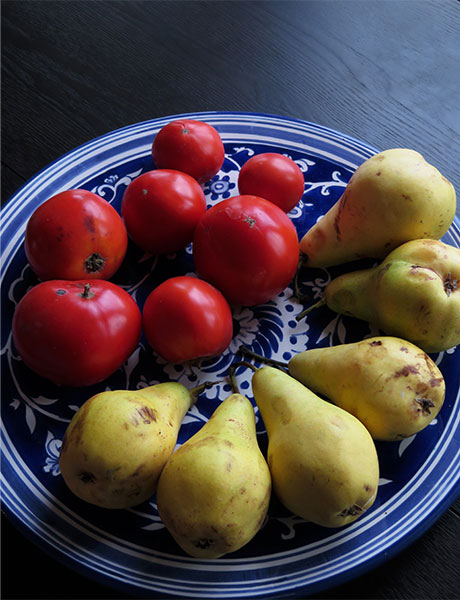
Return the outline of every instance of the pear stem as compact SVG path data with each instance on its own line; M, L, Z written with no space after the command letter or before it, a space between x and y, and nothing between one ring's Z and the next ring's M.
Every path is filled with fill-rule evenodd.
M248 356L258 361L275 366L279 367L288 368L288 362L279 361L275 359L268 358L254 352L248 348L243 345L239 347L239 352Z
M309 307L305 309L295 317L296 321L300 321L302 319L308 314L315 309L320 307L326 305L326 301L324 297L317 302Z
M304 264L305 260L305 255L300 254L299 260L295 276L293 282L294 294L296 298L300 303L304 303L307 299L307 295L300 293L299 278L301 269Z
M211 388L213 386L224 382L221 380L220 380L213 382L207 381L195 387L190 389L189 392L192 400L191 405L195 404L200 394L207 389Z
M241 362L234 363L229 367L228 372L232 388L232 392L237 394L240 393L235 374L236 370L239 366L244 366L250 368L253 372L257 371L256 367L247 361L239 361Z

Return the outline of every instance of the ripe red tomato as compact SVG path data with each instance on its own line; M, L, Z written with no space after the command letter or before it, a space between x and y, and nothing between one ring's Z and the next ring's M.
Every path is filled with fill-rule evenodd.
M204 183L213 177L221 168L225 157L225 153L222 140L216 129L207 123L189 119L181 119L169 123L158 132L154 139L152 146L152 154L154 162L157 168L175 169L189 174L200 183Z
M143 311L143 325L148 342L159 355L169 362L178 363L222 354L230 343L233 333L233 323L230 307L221 293L208 283L191 276L178 276L166 280L151 292L145 303Z
M194 230L199 219L206 210L206 200L202 189L195 179L188 175L178 171L166 169L157 169L143 174L133 180L126 189L122 202L122 215L128 232L134 243L147 252L155 254L162 254L177 251L183 248L192 241Z
M275 153L264 153L250 158L241 168L238 179L239 194L260 196L274 203L287 213L297 204L302 197L305 185L303 173L296 163L288 157Z
M266 302L281 292L291 281L296 271L299 258L299 246L297 232L292 222L281 209L269 201L259 197L247 195L242 195L227 199L211 207L197 225L193 243L193 255L195 267L199 276L208 281L220 290L230 303L251 306Z
M128 242L126 229L120 216L110 204L96 194L86 190L76 189L62 192L47 200L36 209L28 221L25 236L25 253L32 268L40 280L61 279L75 280L84 279L108 279L117 271L125 256Z
M91 385L103 380L114 372L125 362L135 349L140 339L142 323L140 310L130 295L119 286L104 280L80 281L52 280L41 283L30 289L17 305L12 325L14 343L25 364L38 374L58 384L78 387Z

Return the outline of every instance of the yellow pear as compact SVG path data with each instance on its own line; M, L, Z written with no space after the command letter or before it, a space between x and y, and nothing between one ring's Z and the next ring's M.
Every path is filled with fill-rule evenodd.
M282 503L292 512L316 524L327 527L339 527L355 520L373 505L377 492L379 479L379 463L374 441L362 423L348 412L320 398L298 381L283 371L272 367L262 367L255 372L252 379L252 390L268 433L268 462L272 477L274 491Z
M456 207L456 197L453 185L433 166L428 163L420 153L410 149L394 148L374 155L359 166L352 176L340 199L301 239L300 252L304 255L306 267L329 267L365 257L382 258L393 249L409 240L425 238L440 239L446 232L454 219Z
M352 414L362 422L375 440L392 441L408 437L422 430L436 417L444 402L445 386L443 375L432 359L421 349L407 341L389 336L382 336L333 347L315 348L300 353L292 357L288 364L290 374L314 392L320 394Z
M251 540L263 524L268 508L271 491L271 479L268 466L259 448L256 435L254 410L250 400L235 392L221 403L205 425L176 451L168 461L160 477L157 493L157 501L160 517L171 534L186 553L196 558L216 558L240 548Z
M184 416L195 400L195 394L202 390L201 386L190 391L178 382L166 382L134 391L119 390L102 392L88 399L75 414L65 433L60 454L60 470L67 485L73 493L85 501L106 508L124 508L136 505L150 498L155 491L160 473L175 447L180 426Z
M345 273L332 280L324 290L323 299L296 317L297 320L319 304L325 304L333 311L367 321L389 335L406 339L427 352L434 353L449 349L460 343L460 249L436 240L412 240L395 249L376 267Z

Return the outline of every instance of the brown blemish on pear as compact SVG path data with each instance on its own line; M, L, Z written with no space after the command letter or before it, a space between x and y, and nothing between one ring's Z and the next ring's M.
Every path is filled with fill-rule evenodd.
M410 374L418 374L420 370L416 367L412 365L405 365L401 370L397 371L394 375L394 377L402 377L400 376L406 377Z

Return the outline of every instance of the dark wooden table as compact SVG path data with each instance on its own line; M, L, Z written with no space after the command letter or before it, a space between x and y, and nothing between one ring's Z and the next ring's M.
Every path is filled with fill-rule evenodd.
M460 194L460 4L452 0L417 1L189 1L2 1L2 203L36 172L66 152L95 137L125 125L172 114L212 110L247 111L293 116L342 131L378 148L407 147L418 150L450 179ZM460 533L460 500L456 501L430 529L397 556L351 582L317 596L323 598L453 599L459 597ZM126 598L69 570L42 553L2 518L2 598Z

